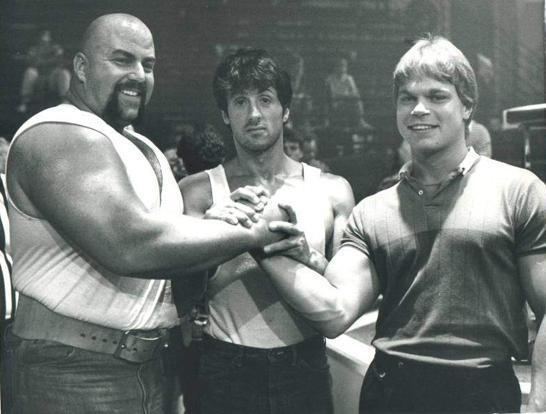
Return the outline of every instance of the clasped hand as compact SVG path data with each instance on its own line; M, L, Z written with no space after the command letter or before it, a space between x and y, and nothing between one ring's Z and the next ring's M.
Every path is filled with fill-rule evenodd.
M257 223L262 215L266 206L270 200L270 193L261 186L247 186L239 188L232 192L227 200L213 204L205 213L204 219L219 219L233 225L241 225L247 228L252 227L253 223ZM287 215L288 221L273 220L269 222L269 231L282 234L286 237L264 247L262 253L266 256L283 255L305 264L311 262L312 250L309 245L303 231L298 225L296 213L291 205L287 203L279 203L278 207Z

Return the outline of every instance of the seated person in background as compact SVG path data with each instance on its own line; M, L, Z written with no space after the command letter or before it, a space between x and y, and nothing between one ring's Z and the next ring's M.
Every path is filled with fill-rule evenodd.
M318 159L317 156L319 150L318 146L317 139L313 137L309 137L303 139L303 156L302 161L312 166L319 168L323 172L330 172L329 166L324 162Z
M354 124L365 129L373 128L364 120L364 110L359 90L352 76L348 72L348 61L344 58L340 58L335 64L333 72L327 76L325 81L328 95L329 112L328 117L331 120L345 119L348 124ZM349 118L352 112L356 115L354 119Z
M466 138L467 142L467 146L473 147L476 152L481 155L491 158L492 156L492 146L490 133L484 125L474 120L472 120L469 126L468 134Z
M21 87L21 102L17 109L18 112L24 113L28 111L31 104L35 111L60 103L62 99L68 90L71 76L70 72L63 66L63 58L64 52L61 46L53 42L50 30L45 30L40 33L39 42L30 48L27 57L28 67L24 71Z
M284 139L283 144L284 152L291 158L296 161L302 161L303 157L303 138L293 129L289 127L285 126L283 129L283 133Z

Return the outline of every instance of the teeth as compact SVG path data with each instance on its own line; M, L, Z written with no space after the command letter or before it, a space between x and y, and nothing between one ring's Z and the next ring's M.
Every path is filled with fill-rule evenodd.
M121 92L126 95L133 96L138 96L138 92L137 92L130 90L122 90Z
M419 131L432 129L434 127L432 126L424 126L420 125L418 126L413 126L409 127L409 129L414 130L419 130Z

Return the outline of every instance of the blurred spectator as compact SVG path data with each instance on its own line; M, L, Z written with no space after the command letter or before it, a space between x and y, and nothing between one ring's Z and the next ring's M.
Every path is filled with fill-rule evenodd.
M27 67L23 75L21 90L21 102L17 109L18 112L25 113L28 111L36 112L46 107L55 105L60 103L68 89L71 76L70 72L63 66L63 58L64 52L61 46L53 42L50 30L44 30L41 33L37 44L31 47L27 55Z
M177 182L189 174L186 172L185 166L182 159L177 155L177 147L169 147L163 151L164 154L168 161L174 176Z
M310 122L310 117L313 110L313 102L311 97L307 92L305 88L305 62L303 57L296 52L291 51L292 63L290 66L290 76L293 93L290 111L291 112L289 121L298 126Z
M409 144L406 140L403 140L397 150L397 156L393 166L394 172L388 176L383 179L378 186L377 191L380 191L391 187L395 185L400 179L399 175L399 171L403 165L410 161L411 157L411 152Z
M469 125L469 131L466 139L467 141L467 146L473 147L476 152L481 155L491 158L492 156L492 150L491 137L489 132L486 127L482 124L474 120L472 120Z
M302 161L303 157L303 139L300 135L296 133L294 129L285 126L283 133L284 140L283 142L284 148L284 152L291 158L296 161Z
M213 168L223 162L226 156L225 144L222 137L213 125L202 123L189 123L182 126L180 133L177 149L177 155L182 160L187 174L192 174Z
M360 93L353 77L348 72L348 61L344 58L340 58L336 63L332 73L328 75L325 82L327 87L329 110L328 116L331 123L351 127L356 126L365 129L373 129L364 119L364 111Z
M7 389L9 382L5 380L9 368L8 364L13 360L3 353L5 350L3 345L4 337L4 333L7 327L11 322L14 315L16 300L16 295L11 282L11 270L12 262L9 253L9 225L7 213L7 201L5 188L5 167L9 142L4 138L0 136L0 234L0 335L0 372L2 373L0 383L2 390L0 401L1 406L0 412L8 413L12 412L11 400L9 398L11 391Z
M319 168L323 172L331 172L329 166L318 158L319 147L316 138L310 137L303 140L303 161L312 166Z
M7 139L3 137L0 137L0 174L5 174L7 157L9 147L9 143Z

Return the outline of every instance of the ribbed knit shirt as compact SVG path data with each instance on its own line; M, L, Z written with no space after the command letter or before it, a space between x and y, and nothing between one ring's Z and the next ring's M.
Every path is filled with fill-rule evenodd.
M366 198L355 207L342 241L342 247L351 246L360 250L372 260L379 278L383 300L380 306L373 345L385 353L417 361L472 367L482 367L508 360L511 356L522 357L527 353L527 330L523 312L524 294L518 271L518 257L546 251L546 185L531 172L477 155L472 148L455 173L434 193L429 196L411 176L411 164L402 169L400 182L393 187Z
M170 280L150 280L121 276L107 270L59 233L46 219L27 215L14 204L13 200L9 197L10 205L9 212L13 258L13 280L15 288L22 293L38 301L50 309L62 315L108 327L125 330L136 329L146 330L161 327L171 327L179 323L172 297ZM119 155L137 195L144 205L160 214L182 214L183 208L182 198L178 186L162 153L146 138L133 132L133 136L151 149L156 155L162 170L163 182L160 196L158 180L150 163L138 147L95 115L81 110L70 104L62 104L39 113L26 122L18 131L12 141L11 146L15 145L20 136L30 129L45 123L61 123L80 126L100 133L109 139ZM48 145L47 136L43 136L43 146ZM93 232L93 229L83 227L81 231Z

